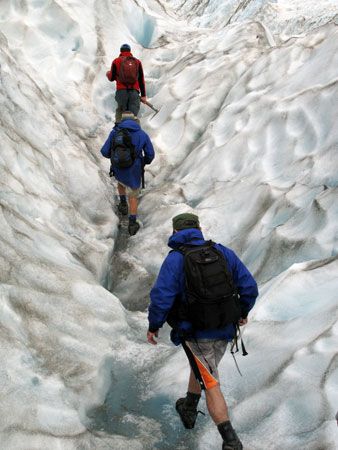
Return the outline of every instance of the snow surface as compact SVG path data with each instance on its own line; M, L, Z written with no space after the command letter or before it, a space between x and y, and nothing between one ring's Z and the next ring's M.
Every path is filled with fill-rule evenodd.
M149 289L166 253L172 215L191 209L200 215L205 235L233 248L259 280L261 294L244 334L249 356L237 359L244 377L240 378L229 354L221 363L222 388L230 408L233 423L248 450L335 449L338 438L334 416L338 408L337 311L338 190L337 71L338 64L337 1L261 0L250 1L123 1L7 0L0 2L0 172L1 176L0 317L1 392L0 447L7 450L56 449L220 449L221 440L210 418L199 418L194 432L184 431L172 407L177 397L185 393L189 367L182 352L169 343L167 326L162 330L157 348L145 344L146 316ZM152 138L158 155L146 174L147 186L140 203L140 217L143 227L137 235L122 243L113 209L114 197L107 174L108 162L101 159L98 152L112 125L114 114L113 87L106 81L105 72L123 42L131 43L134 54L143 60L149 97L161 111L155 116L142 105L141 122Z

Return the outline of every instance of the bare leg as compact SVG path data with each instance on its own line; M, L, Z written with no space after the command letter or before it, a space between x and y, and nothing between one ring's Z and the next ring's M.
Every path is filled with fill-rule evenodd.
M134 197L128 196L129 206L129 211L131 215L137 215L138 201L137 197Z
M118 106L115 112L115 122L116 124L121 122L122 118L122 110L121 106Z
M206 399L208 410L210 414L216 425L217 425L225 421L229 420L228 411L227 405L224 398L219 385L218 385L213 388L205 390ZM201 389L199 384L196 379L192 370L191 369L188 388L188 392L196 394L201 394Z
M199 383L198 383L192 370L190 371L190 375L188 387L188 392L189 392L200 395L201 393L201 389Z
M117 184L117 188L119 195L126 195L126 188L119 183Z
M209 413L216 425L229 420L228 411L227 405L224 398L219 385L218 385L210 389L205 390L206 397L206 401Z

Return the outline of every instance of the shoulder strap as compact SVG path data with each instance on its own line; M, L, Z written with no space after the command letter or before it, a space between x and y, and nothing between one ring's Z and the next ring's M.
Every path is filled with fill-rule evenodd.
M200 372L198 367L194 356L190 348L186 343L185 340L182 340L182 346L187 356L192 370L199 385L201 389L201 390L205 390L206 388L203 378Z
M236 286L234 282L232 273L229 268L229 264L227 259L221 250L220 250L214 246L214 250L221 256L224 261L225 267L225 271L228 281L235 292L237 292L237 290ZM216 245L216 243L211 241L213 245Z

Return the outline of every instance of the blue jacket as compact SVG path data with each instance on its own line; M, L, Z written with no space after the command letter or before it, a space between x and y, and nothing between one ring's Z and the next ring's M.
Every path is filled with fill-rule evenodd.
M168 254L162 265L157 279L150 293L150 302L148 318L150 331L158 330L164 324L177 296L181 297L184 292L184 257L179 251L175 251ZM215 247L223 253L227 261L229 270L232 272L233 280L238 290L242 313L242 318L246 318L248 313L254 305L258 292L257 285L254 279L248 270L233 251L219 244L215 244ZM202 245L206 242L204 239L201 231L197 229L185 229L173 234L169 239L168 245L173 249L177 249L181 245L187 243L194 245ZM192 337L198 339L225 339L229 341L233 339L235 332L234 326L230 324L221 329L199 331L195 330ZM172 330L171 335L172 340L177 346L180 342L180 331L189 331L192 323L181 321L177 329Z
M119 125L114 127L110 133L108 138L102 148L101 153L104 157L109 158L111 157L111 152L112 140L116 132L117 128L126 129L130 131L132 142L135 146L137 157L133 165L129 168L120 169L118 168L114 168L114 177L123 184L133 189L139 188L141 184L142 168L142 159L145 164L150 164L155 157L153 146L148 135L143 131L138 123L131 119L124 119Z

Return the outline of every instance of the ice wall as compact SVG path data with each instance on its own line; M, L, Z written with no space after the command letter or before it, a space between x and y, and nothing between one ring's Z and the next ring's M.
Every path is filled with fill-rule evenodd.
M236 23L213 32L199 28L192 32L189 24L181 30L181 39L185 44L172 51L173 42L153 53L150 73L156 80L153 104L162 105L160 113L149 120L147 126L156 144L157 159L147 172L149 187L141 201L141 218L144 224L137 241L130 241L127 249L120 254L119 264L133 269L133 275L122 272L116 288L122 301L134 309L137 298L145 308L148 282L153 279L166 252L165 242L171 231L170 222L172 216L190 207L199 214L205 235L233 247L255 274L260 283L262 294L245 335L250 349L250 356L239 362L245 373L245 380L239 379L231 359L225 359L222 368L225 394L229 401L234 421L248 449L281 448L333 449L336 433L334 415L338 401L331 388L337 380L337 361L333 343L337 338L337 283L334 274L337 268L337 236L335 227L337 211L337 134L334 122L337 112L336 44L337 30L334 24L312 30L300 37L282 42L267 28L281 25L260 22ZM167 364L150 379L147 401L162 399L160 410L175 430L179 428L169 408L184 391L188 372L181 353L170 356ZM194 436L179 436L184 448L219 448L219 438L211 423L201 423ZM166 72L166 84L160 84ZM165 399L169 392L172 402ZM261 435L267 440L262 444Z
M96 156L98 143L85 122L76 122L76 105L82 94L74 88L75 82L61 71L63 78L56 87L52 75L46 84L41 69L42 54L26 43L37 30L35 10L30 14L30 8L42 6L43 2L31 2L22 10L18 4L1 2L1 28L6 34L0 33L0 111L1 235L0 258L1 292L0 313L1 395L0 446L4 449L40 449L107 448L107 444L125 447L126 439L117 437L98 437L87 431L81 420L81 410L89 398L97 399L109 374L105 361L110 357L111 335L125 334L128 329L124 310L118 300L100 285L104 282L116 234L117 219L112 210L110 196ZM49 54L48 62L44 61L46 72L59 71L62 58L71 39L52 36L61 48L55 49L48 40L48 34L72 32L70 17L55 2L45 2L46 16L52 21L39 37L40 51L45 44ZM25 32L22 47L16 39L21 25ZM57 90L64 82L67 96L59 98ZM80 108L91 110L88 102ZM99 122L98 115L91 125ZM71 106L73 115L69 121Z
M188 18L190 23L200 27L213 27L222 28L230 23L243 22L254 19L263 22L268 26L278 39L285 40L292 35L298 35L318 27L331 21L335 21L337 17L337 0L322 0L318 2L314 0L308 0L305 2L302 0L229 0L225 1L219 0L169 0L167 3L175 10L178 16Z

